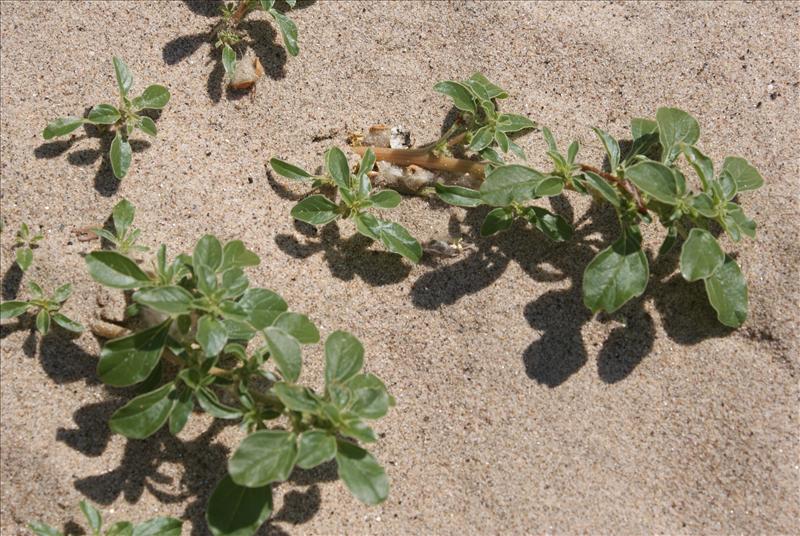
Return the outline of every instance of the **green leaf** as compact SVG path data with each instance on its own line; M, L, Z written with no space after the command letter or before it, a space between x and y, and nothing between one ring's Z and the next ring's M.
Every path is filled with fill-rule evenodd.
M176 400L172 411L169 417L169 430L171 434L176 435L184 428L194 408L193 391L185 387L180 393Z
M494 130L491 126L487 125L482 127L475 132L469 145L468 149L475 152L479 152L490 145L493 141L495 136Z
M276 0L260 0L260 3L263 10L268 11L272 9L274 5L275 1Z
M739 157L727 157L723 164L722 173L728 175L733 178L737 186L738 191L746 191L758 189L763 185L763 179L757 170L744 159Z
M595 190L607 201L616 208L621 208L621 201L619 195L614 187L607 182L598 175L592 172L585 172L584 175L587 183Z
M264 334L270 354L275 361L282 376L289 382L296 382L300 375L302 364L302 358L300 345L296 339L281 329L274 327L269 327L264 330Z
M279 12L273 8L269 11L278 24L280 30L284 45L291 56L297 56L299 52L299 47L297 42L298 32L297 27L293 21L285 15Z
M236 62L236 54L232 47L227 44L223 46L221 57L222 57L222 63L226 74L228 78L232 78L235 70Z
M554 241L562 241L569 240L572 236L573 230L569 223L562 217L540 207L533 206L527 208L525 212L526 217L532 224L549 238Z
M145 289L134 293L132 297L134 301L160 312L175 316L189 313L192 309L192 295L182 287L176 286L166 286Z
M182 529L182 522L178 519L167 517L158 517L146 521L134 527L133 536L180 536Z
M223 258L221 266L219 270L224 272L232 268L237 268L253 266L260 264L260 258L253 252L247 249L242 240L234 240L225 244L223 251Z
M133 78L126 64L120 58L114 57L113 62L116 78L121 96L125 97L129 91L133 84Z
M69 116L71 117L65 117L59 118L49 123L43 132L43 137L46 141L52 138L65 135L77 129L85 122L83 118Z
M195 267L200 264L204 265L213 271L217 271L223 263L223 249L219 240L214 235L204 235L196 244L193 252L192 261Z
M222 403L218 398L214 392L205 387L198 390L195 394L198 402L203 409L212 416L219 419L232 420L241 419L242 413L237 409Z
M634 231L626 230L620 238L609 247L598 253L586 268L583 278L583 299L586 306L594 313L604 310L611 314L633 297L639 296L644 292L649 276L649 269L646 256L642 250L640 239Z
M147 87L141 95L133 99L132 105L136 111L147 109L154 109L159 110L164 108L170 100L170 93L167 88L161 85L154 84Z
M557 144L555 138L551 131L548 127L543 126L541 130L544 138L548 146L548 152L558 153Z
M361 213L356 216L357 231L366 236L380 241L388 251L399 254L415 263L419 262L422 255L422 248L418 241L402 226L396 223L378 219L367 213Z
M217 355L221 352L228 340L228 334L223 324L210 314L206 314L200 318L197 324L197 330L196 339L198 343L204 351L206 357L212 357Z
M509 207L498 207L488 213L481 227L480 232L481 236L489 236L502 231L509 229L513 223L514 219L514 211Z
M338 440L336 458L339 476L351 492L361 501L372 506L382 502L388 497L389 483L384 470L371 454L365 450L347 441Z
M16 318L26 312L30 305L27 301L7 301L0 304L0 319Z
M146 116L142 116L139 120L137 126L144 132L148 135L155 137L157 136L157 128L153 120Z
M620 162L620 155L621 157L620 147L618 141L606 132L594 126L592 129L596 134L603 144L608 157L609 167L612 173L615 173Z
M145 380L156 366L166 343L171 320L162 323L139 332L120 338L109 341L103 347L97 369L98 375L106 384L118 387L125 387Z
M755 238L756 228L756 223L747 217L739 205L730 202L726 204L724 221L723 221L726 232L736 241L738 242L743 234L751 238Z
M61 532L54 528L46 524L39 522L32 522L28 524L28 528L32 531L38 536L63 536Z
M559 195L563 191L564 185L564 179L558 176L548 176L538 183L535 189L535 197L550 197Z
M693 146L684 144L682 147L683 152L687 160L694 169L700 180L704 191L708 191L710 181L713 180L713 164L712 160L702 153L700 150Z
M292 180L305 181L314 177L311 174L299 167L284 161L277 158L271 158L270 163L274 171L280 175Z
M394 208L400 204L402 199L398 192L391 190L384 190L373 193L369 198L373 205L378 208L389 209Z
M714 236L706 230L698 228L693 228L683 245L680 258L680 269L684 279L691 282L711 276L723 263L725 259L725 255Z
M246 291L237 303L247 315L249 323L257 330L263 329L271 325L280 314L287 310L288 307L285 301L278 295L270 290L259 288L251 288Z
M510 141L507 135L502 131L497 128L494 132L495 140L503 153L507 153L510 145Z
M682 144L693 145L698 141L700 132L699 124L692 116L681 110L673 108L658 108L656 115L660 142L662 149L662 162L669 164L673 162L680 153L682 148Z
M336 147L331 147L325 154L325 166L329 174L339 187L349 188L350 184L350 169L346 157L342 151Z
M343 331L334 331L327 339L325 343L325 380L326 386L336 383L344 383L358 373L363 365L364 348L358 339L351 334Z
M340 216L338 205L331 201L323 195L317 194L306 197L296 204L291 211L291 216L298 220L314 225L324 225L336 219Z
M348 417L341 422L339 429L341 435L366 443L371 443L377 441L377 436L372 428L358 418L354 418Z
M300 435L297 465L304 469L310 469L330 460L334 458L336 454L336 440L334 436L327 432L319 430L308 430Z
M32 281L28 281L28 287L32 295L36 299L40 299L44 297L43 289L36 283Z
M236 484L230 476L226 475L216 486L209 499L205 515L206 522L213 536L252 536L258 529L271 515L273 508L271 486L247 487Z
M712 198L707 193L702 193L690 199L690 205L702 215L708 218L716 218L718 210Z
M33 260L33 253L31 249L27 247L22 247L15 250L16 263L23 272L27 271L31 265Z
M279 315L272 326L279 328L293 337L299 342L303 344L313 344L319 342L320 338L320 334L316 327L307 316L301 314L290 312L285 312Z
M122 522L117 522L110 526L105 532L105 536L133 536L133 523L126 521L120 521Z
M678 233L676 225L672 224L667 229L667 234L664 239L659 249L658 254L660 256L662 256L669 252L677 241Z
M170 382L155 390L136 397L113 414L109 421L109 426L112 431L132 439L143 439L155 433L165 424L173 408L175 401L172 395L174 388L174 384Z
M35 320L36 329L43 335L46 335L49 331L51 323L51 318L49 312L45 309L41 309L38 313Z
M453 81L444 81L438 83L433 87L434 91L450 96L453 100L454 106L460 110L475 114L477 110L471 93L463 84Z
M320 410L320 405L318 400L308 388L290 384L283 382L277 382L272 387L272 391L289 410L308 413L316 413Z
M56 324L69 331L76 333L80 333L84 331L85 327L81 324L60 313L52 313L52 320L56 322Z
M114 206L112 211L112 215L115 231L119 237L126 234L133 221L135 213L135 208L127 199L123 199Z
M121 117L119 110L111 104L99 104L92 108L88 115L88 121L95 124L100 124L107 125L116 123Z
M480 192L476 190L459 186L450 185L446 185L437 181L434 186L437 193L442 200L451 205L465 207L475 207L483 204Z
M746 281L737 263L727 255L724 262L710 277L704 280L706 292L710 303L717 313L718 320L723 324L730 327L737 328L741 326L747 318L748 306L748 291Z
M55 302L60 304L67 300L72 293L72 286L71 282L66 284L62 285L56 289L51 298L51 301Z
M285 481L289 476L295 464L297 457L297 438L295 434L289 432L276 430L268 430L255 432L244 439L230 459L228 465L229 473L235 483L251 488L263 486L278 481Z
M485 76L478 72L476 72L470 77L469 81L477 83L481 85L489 99L504 99L508 97L508 93L498 86L489 81Z
M536 128L537 124L525 116L513 114L500 114L497 120L497 130L506 133L514 133L525 129Z
M633 140L636 140L649 134L658 134L658 125L656 121L644 118L631 118L631 131Z
M87 520L91 528L94 533L99 533L102 526L102 517L99 511L92 505L84 500L79 503L80 508Z
M127 140L123 140L119 130L117 131L111 145L109 155L114 175L117 179L121 179L125 177L131 164L132 152L131 146Z
M679 199L679 186L675 176L670 168L662 164L651 161L645 161L634 165L627 169L625 173L625 177L633 182L636 187L657 200L670 205L674 205L678 203Z
M109 287L121 289L135 289L148 285L150 281L149 277L140 269L136 263L124 255L111 251L98 251L88 254L85 258L89 273L95 281Z
M488 174L480 189L481 197L484 202L492 206L504 207L516 203L522 203L536 197L536 187L545 179L544 175L537 171L525 166L515 165L500 166Z
M358 374L346 383L353 395L353 399L350 410L357 415L363 418L372 419L377 419L382 417L387 413L389 408L394 404L394 400L388 393L385 386L381 380L372 374Z

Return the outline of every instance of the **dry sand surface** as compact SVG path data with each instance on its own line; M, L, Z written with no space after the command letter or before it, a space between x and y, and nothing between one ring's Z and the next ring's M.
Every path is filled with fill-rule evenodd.
M76 240L75 229L102 223L122 196L136 205L145 243L186 250L204 233L244 240L264 260L250 280L281 292L293 309L309 314L325 333L345 328L364 340L368 369L384 378L399 404L376 428L382 437L373 450L391 476L391 497L379 507L362 506L328 468L299 474L276 488L275 513L265 531L277 534L420 534L630 533L787 534L800 532L800 449L798 445L798 126L799 4L432 2L311 2L291 13L300 30L301 54L289 59L263 13L248 22L267 73L252 98L221 91L222 68L209 60L210 45L202 39L215 8L199 2L5 2L0 3L1 59L2 292L4 300L24 291L29 276L47 286L75 282L67 312L86 323L96 314L98 289L85 272L82 256L95 245ZM767 186L741 200L759 225L758 240L731 245L750 283L751 314L744 328L731 332L717 324L700 285L689 285L675 272L676 256L654 265L647 293L612 318L592 318L580 301L581 274L587 261L617 233L613 214L571 194L555 208L584 222L571 243L556 245L521 227L489 241L475 238L481 214L411 198L392 214L422 240L452 230L478 246L459 258L412 265L358 238L349 222L310 236L288 216L301 188L269 175L265 162L274 155L313 169L326 149L374 123L404 124L421 143L435 138L450 107L431 87L439 80L466 77L478 69L512 94L504 106L548 125L562 142L577 138L584 144L584 160L600 164L602 152L589 127L596 124L625 139L630 116L652 116L659 105L678 106L696 115L702 127L701 148L716 160L732 154L746 157L762 172ZM25 521L39 518L59 527L80 520L76 502L85 495L114 520L170 514L188 520L183 533L204 534L203 506L241 432L197 414L177 439L163 432L144 442L111 435L105 421L131 394L105 388L94 373L100 343L88 333L72 340L58 332L44 339L8 321L2 327L2 482L0 533L23 534ZM140 89L151 82L167 84L174 96L158 121L159 139L138 148L128 178L114 181L97 137L45 144L40 133L48 121L115 98L111 55L125 58ZM22 280L13 265L13 233L23 220L45 233L32 270ZM546 166L542 137L533 134L520 139L536 167ZM322 368L319 348L308 354L304 378L318 386ZM647 247L657 248L659 236L652 232Z

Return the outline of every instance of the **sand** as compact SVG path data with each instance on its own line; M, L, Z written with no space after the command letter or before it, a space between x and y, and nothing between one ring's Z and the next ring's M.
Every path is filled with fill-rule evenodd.
M71 280L76 289L65 310L86 323L94 317L99 287L86 274L82 257L94 244L76 240L75 229L102 223L122 196L136 205L145 243L186 251L202 233L242 239L264 259L250 280L281 292L293 309L309 314L326 334L341 328L357 334L367 349L367 368L384 379L399 403L377 426L381 438L373 450L391 477L391 497L379 507L364 507L352 497L330 467L296 474L275 490L275 513L265 532L273 534L506 534L551 533L787 534L800 532L800 446L798 442L798 183L799 3L710 4L315 2L291 13L300 30L300 57L288 58L263 14L250 22L266 72L254 96L231 95L221 89L221 67L209 62L210 45L202 39L214 8L198 2L3 2L0 6L0 177L2 181L2 294L8 300L31 278L50 288ZM740 199L759 227L757 240L724 246L734 251L750 283L751 315L742 330L728 331L715 322L700 285L687 285L675 271L675 256L654 266L647 293L612 317L593 318L580 302L583 266L616 232L613 214L571 194L556 208L586 220L573 241L558 246L521 227L491 240L476 238L481 214L412 198L391 214L421 239L457 231L476 247L461 257L412 265L357 237L349 222L311 236L288 213L302 188L269 175L265 162L274 155L313 169L327 148L374 123L403 124L422 142L434 140L450 107L431 87L439 80L466 77L478 69L511 93L504 109L523 113L550 127L561 142L581 140L583 160L600 165L603 150L589 129L595 124L624 139L630 116L653 115L657 106L677 106L693 113L702 124L701 148L716 160L741 154L762 172L767 186ZM73 339L57 333L43 339L12 322L4 322L0 344L2 381L0 533L22 535L27 520L40 519L73 531L82 495L99 505L110 521L170 514L185 519L184 534L205 534L203 506L241 432L197 414L177 439L164 432L145 442L110 435L105 421L131 394L103 387L94 373L100 343L89 333ZM174 95L158 121L159 138L138 147L128 178L114 181L97 137L47 145L40 136L47 121L116 97L110 56L123 56L134 74L136 88L163 82ZM33 269L22 280L13 265L13 233L23 220L45 233ZM303 379L319 386L322 367L319 347L308 353ZM546 166L541 136L520 139L534 166ZM658 233L650 232L647 248L657 249Z

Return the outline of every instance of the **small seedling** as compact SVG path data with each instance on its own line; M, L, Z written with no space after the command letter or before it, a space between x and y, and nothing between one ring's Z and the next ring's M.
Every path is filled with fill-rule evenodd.
M102 532L103 520L102 515L99 510L86 501L81 501L79 505L89 525L89 535L94 536L140 536L150 535L155 536L181 536L182 521L169 517L159 517L151 519L137 525L127 521L120 521L115 523ZM63 536L62 532L46 524L39 522L33 522L27 525L36 536Z
M321 194L309 195L292 208L291 215L296 219L314 225L324 225L338 219L353 219L359 233L371 239L381 242L387 250L401 255L416 263L422 257L422 247L402 225L380 219L371 214L368 209L391 209L397 207L401 200L401 196L393 190L373 190L368 174L375 164L375 155L371 149L367 149L364 153L356 173L351 172L347 159L343 152L337 148L331 148L325 155L325 175L315 176L296 166L275 158L271 158L271 165L278 174L293 180L310 181L313 188L333 187L338 193L340 200L338 204Z
M29 268L33 260L33 249L38 247L38 243L44 236L40 233L32 235L27 224L23 222L15 237L15 254L16 262L20 269L24 272Z
M112 217L114 229L114 233L102 228L91 228L92 232L112 243L115 250L123 254L131 252L145 252L150 249L145 246L137 245L136 242L141 233L140 229L131 227L135 213L135 207L127 200L123 199L113 208Z
M284 14L275 8L275 0L239 0L237 4L231 3L224 4L220 8L223 19L215 26L215 46L221 49L221 55L222 63L229 80L234 81L237 67L237 53L236 49L240 49L245 35L238 27L242 20L251 12L261 9L270 14L278 25L285 46L290 55L295 56L299 53L299 49L297 40L298 32L296 24ZM287 5L292 9L296 4L296 0L285 0Z
M48 299L40 286L36 283L31 281L27 284L32 299L25 301L18 300L3 302L0 306L0 319L15 318L27 312L35 313L35 327L42 335L46 335L50 329L52 321L68 331L79 333L85 330L83 326L59 311L72 292L72 284L61 285Z
M141 114L146 110L162 110L170 100L170 93L163 85L149 85L141 95L132 99L128 96L133 83L133 77L125 63L115 56L113 62L120 98L118 107L108 104L100 104L93 107L86 118L72 116L59 118L47 125L43 132L43 137L47 140L68 134L85 124L101 125L114 131L115 135L110 147L109 155L113 173L118 180L125 177L131 164L132 150L129 140L136 128L154 138L157 134L156 125L150 117Z
M224 244L209 234L197 242L191 255L180 255L168 263L165 245L159 248L150 272L142 269L135 261L117 251L96 251L86 256L88 271L95 281L112 288L130 291L143 316L159 316L155 324L104 344L97 369L99 377L108 385L122 387L145 382L154 386L162 382L162 358L178 368L178 372L159 387L137 397L111 415L110 429L133 440L149 437L165 425L176 435L184 428L196 405L216 418L239 421L247 434L228 462L228 472L210 496L205 518L214 535L253 534L272 512L271 484L286 480L296 466L306 470L335 459L339 476L358 499L370 505L384 501L388 493L388 478L376 459L357 443L374 443L378 436L364 421L383 417L394 403L380 378L362 371L364 348L353 335L338 330L325 339L325 388L320 394L298 382L302 368L301 345L319 343L321 334L308 317L289 311L285 300L266 288L251 288L243 269L260 264L260 258L237 239Z

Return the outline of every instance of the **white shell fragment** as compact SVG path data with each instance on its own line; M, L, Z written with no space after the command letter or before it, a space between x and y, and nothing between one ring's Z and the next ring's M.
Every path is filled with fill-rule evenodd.
M242 60L237 62L236 66L229 85L231 88L240 90L252 87L264 74L264 69L258 57L252 56L246 56Z

